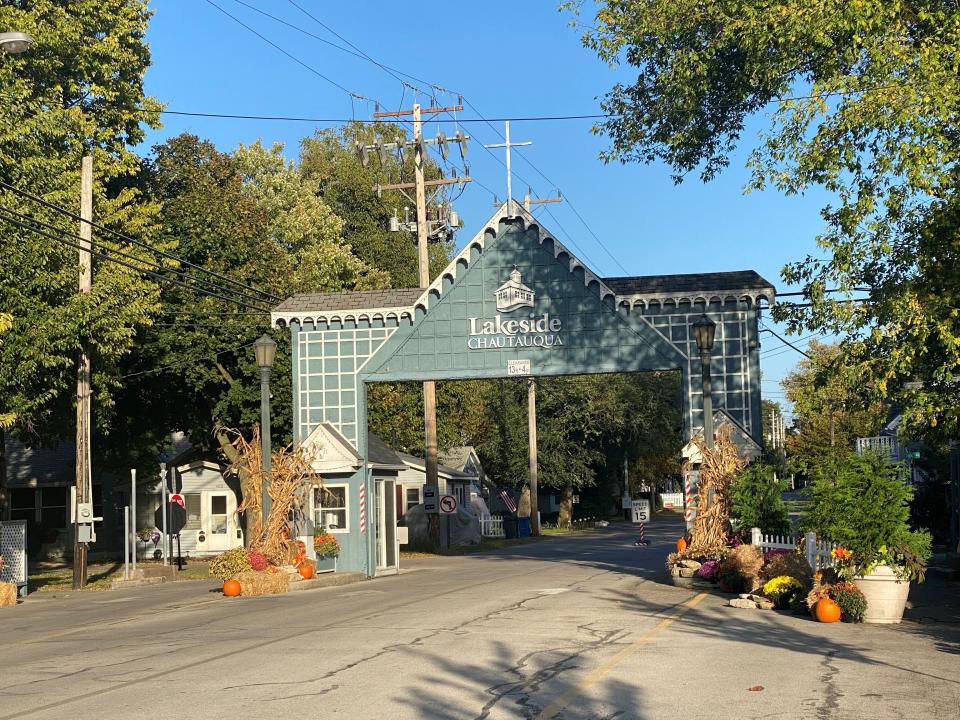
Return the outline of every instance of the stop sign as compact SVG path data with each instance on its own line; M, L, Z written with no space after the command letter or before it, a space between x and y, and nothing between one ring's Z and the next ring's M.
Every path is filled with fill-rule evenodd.
M167 535L178 535L185 526L187 518L185 508L180 504L173 501L173 495L167 505L166 517L167 531ZM163 529L163 509L161 505L155 512L154 520L157 528Z

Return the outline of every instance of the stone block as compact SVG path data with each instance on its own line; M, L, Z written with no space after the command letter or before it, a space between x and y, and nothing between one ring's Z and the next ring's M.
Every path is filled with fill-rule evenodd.
M756 603L750 600L741 598L733 598L728 601L728 605L732 607L744 609L756 609Z
M679 561L679 565L684 568L691 569L695 570L700 568L702 564L698 561L687 559Z
M679 569L679 576L685 578L691 578L695 577L696 569L683 567Z

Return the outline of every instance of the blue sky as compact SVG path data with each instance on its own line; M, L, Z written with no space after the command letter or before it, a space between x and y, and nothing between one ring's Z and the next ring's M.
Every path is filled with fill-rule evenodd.
M746 153L739 153L722 177L706 185L693 178L676 187L664 165L606 165L597 158L607 140L591 133L591 121L512 122L512 139L534 141L523 153L537 169L514 154L514 197L523 197L528 181L542 198L559 188L589 225L589 231L567 203L552 206L541 222L566 243L570 238L600 275L649 274L755 269L785 293L779 272L784 263L816 252L814 240L822 225L819 210L828 199L820 191L789 198L772 191L744 195ZM599 113L598 97L628 71L611 69L580 45L580 32L569 26L570 16L557 11L555 2L439 2L423 0L412 5L355 0L349 3L296 0L297 4L379 62L461 94L487 118ZM252 11L244 2L336 44L345 44L286 0L214 0L218 5L334 82L325 81L235 22L204 0L153 0L154 15L148 35L154 62L146 77L147 92L177 111L367 119L374 110L372 102L352 99L343 89L381 102L385 109L408 107L416 95L394 77L365 59L354 57ZM299 140L331 124L191 118L165 115L163 129L149 133L148 145L188 130L210 140L225 151L257 140L284 143L288 156L296 158ZM473 123L464 127L473 138L467 158L474 182L455 204L466 224L459 237L463 243L492 212L491 190L505 198L505 171L479 144L501 141L489 126ZM777 381L801 357L766 333L763 340L764 391L769 399L781 399ZM751 144L766 121L759 116L743 135ZM457 129L452 121L426 125L426 134ZM456 98L438 93L436 101L449 106Z

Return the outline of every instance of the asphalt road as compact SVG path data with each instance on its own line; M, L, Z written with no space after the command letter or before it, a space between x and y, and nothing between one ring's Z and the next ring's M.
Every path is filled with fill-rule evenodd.
M410 561L402 575L353 585L263 598L221 599L209 583L193 582L115 592L36 596L14 609L0 609L0 718L158 718L459 718L712 718L960 718L960 634L955 626L918 624L889 627L817 623L781 613L728 609L721 598L664 585L663 558L680 528L677 520L660 519L648 531L651 547L634 548L635 534L624 528L541 542L494 553Z

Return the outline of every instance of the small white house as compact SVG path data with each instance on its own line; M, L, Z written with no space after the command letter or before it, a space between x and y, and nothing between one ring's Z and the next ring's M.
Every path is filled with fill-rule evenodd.
M186 514L186 523L179 536L179 551L183 557L213 556L231 549L244 546L244 537L237 510L242 497L238 477L228 473L225 466L212 458L212 454L200 454L192 449L170 460L168 467L168 492L175 492L183 497ZM157 512L161 504L161 489L158 482L153 481L138 488L137 518L137 530L160 527ZM138 542L138 556L154 558L161 545L148 542ZM176 539L171 541L170 556L175 558L178 551Z

